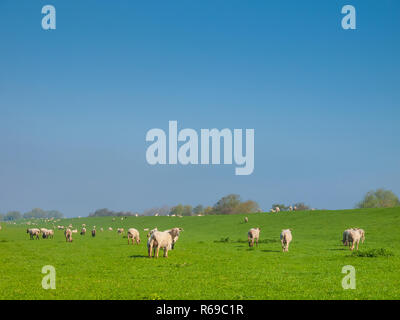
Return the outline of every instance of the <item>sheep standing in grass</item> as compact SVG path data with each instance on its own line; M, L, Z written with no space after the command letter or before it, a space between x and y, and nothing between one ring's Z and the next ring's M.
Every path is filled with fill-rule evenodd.
M80 235L85 235L86 233L86 229L84 226L81 230Z
M362 243L364 243L365 239L365 232L364 230L359 228L356 228L354 229L359 231Z
M244 220L245 223L249 222L248 221L248 217L245 217Z
M30 237L30 239L34 239L35 236L37 240L38 238L39 240L40 230L41 229L33 228L31 229L27 229L27 233L29 233Z
M154 255L157 259L159 255L159 249L163 247L164 253L164 257L168 257L168 251L173 248L178 238L180 233L184 229L180 228L173 228L163 232L157 231L153 232L150 237L148 243L148 254L150 259L154 247L154 252L153 257Z
M289 248L289 245L292 240L292 238L291 229L285 229L281 231L280 238L283 252L288 252Z
M108 230L111 231L113 230L112 227L109 227Z
M43 233L43 238L47 238L47 239L55 237L54 236L54 231L50 229L47 229L49 230L45 230L47 231Z
M94 237L96 236L96 230L94 227L91 232L93 238Z
M132 246L134 242L134 239L138 245L140 242L140 238L139 231L134 228L129 228L127 233L128 241L128 246L130 242L130 239L132 239Z
M280 208L278 207L276 207L275 210L277 213L280 212Z
M118 228L117 231L118 234L122 234L124 230L123 228Z
M360 240L361 240L362 235L359 229L350 229L348 233L347 238L350 250L353 251L355 246L356 243L357 245L356 251L357 250L358 250Z
M342 242L344 246L347 246L348 244L348 236L351 229L346 229L343 233Z
M253 228L248 231L248 239L249 247L253 247L254 246L254 242L256 242L256 246L258 246L259 235L260 233L260 228Z
M67 228L64 233L66 240L66 242L71 242L73 241L72 237L72 233L71 229Z
M277 212L273 209L270 209L271 214L272 213L273 213Z

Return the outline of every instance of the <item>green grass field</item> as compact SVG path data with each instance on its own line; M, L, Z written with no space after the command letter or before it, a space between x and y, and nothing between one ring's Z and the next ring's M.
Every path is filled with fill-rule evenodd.
M65 219L56 224L67 225L71 223L79 230L83 222L87 224L88 233L84 237L74 233L72 243L66 243L63 232L56 230L55 239L29 240L25 225L20 222L15 225L3 223L0 233L0 299L325 299L400 299L400 208L331 211L283 212L277 214L261 213L248 215L249 223L244 223L244 215L189 217L129 217L122 222L118 217L114 223L111 217L95 218ZM155 227L162 231L172 227L184 228L174 250L170 251L168 258L148 259L146 251L146 233L142 229ZM340 243L343 230L349 227L360 227L366 230L366 242L360 245L360 255L356 256ZM56 267L56 290L44 290L40 284L44 275L40 272L45 264ZM341 283L344 276L341 272L344 265L353 265L356 270L356 290L343 290ZM141 233L141 245L128 245L126 235L117 235L117 227L138 229ZM288 253L281 252L279 236L283 228L292 228L293 240ZM259 248L249 248L247 242L247 231L252 227L261 227ZM105 230L92 239L90 231L94 224L98 231L102 226ZM382 247L391 256L380 255ZM41 223L39 227L50 227L50 224ZM110 225L115 231L106 230Z

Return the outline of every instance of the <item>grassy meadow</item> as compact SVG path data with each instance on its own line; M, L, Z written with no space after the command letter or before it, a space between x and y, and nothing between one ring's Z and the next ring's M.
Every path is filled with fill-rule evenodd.
M14 225L1 222L0 239L0 299L236 299L400 299L400 208L385 209L365 209L333 211L311 211L249 214L249 223L244 223L244 215L188 217L130 217L122 221L118 218L113 222L112 217L63 219L55 224L67 226L71 223L79 232L81 224L86 223L88 232L85 236L73 234L73 243L66 243L63 231L56 230L54 239L29 240L26 221L21 220ZM159 259L148 259L146 249L146 232L142 229L156 227L161 230L182 226L184 230L168 258L163 258L161 249ZM352 254L349 249L341 244L342 231L349 227L360 227L366 231L366 242L362 244L358 255ZM41 271L44 265L53 265L56 270L56 290L44 290L41 285L44 275ZM344 290L341 285L344 275L341 271L344 265L353 265L356 271L356 290ZM292 228L293 239L288 252L282 253L279 235L283 228ZM247 231L252 227L261 227L259 247L249 248L247 242ZM141 231L141 245L127 245L126 231L131 226ZM51 228L52 224L38 221L37 227ZM94 224L98 231L96 237L92 239L90 231ZM123 235L117 234L118 227L126 229ZM106 231L100 232L101 226ZM106 230L111 226L113 231Z

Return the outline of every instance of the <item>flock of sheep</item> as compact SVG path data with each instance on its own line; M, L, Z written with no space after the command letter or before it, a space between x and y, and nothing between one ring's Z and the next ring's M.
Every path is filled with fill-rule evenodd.
M346 246L348 245L350 250L354 250L355 245L357 245L356 248L358 250L359 243L361 240L363 244L365 240L365 230L358 228L351 228L344 231L343 236L342 243ZM280 235L280 239L283 252L288 252L289 248L289 245L292 240L292 236L291 229L283 229ZM250 247L254 247L254 241L258 247L258 242L261 228L253 228L248 231L248 242ZM247 223L249 218L245 217L244 222Z
M160 249L163 249L163 257L168 257L168 251L175 248L174 246L178 239L182 228L174 228L163 231L160 231L156 228L150 230L145 228L144 231L149 231L147 235L147 252L149 257L154 257L158 258ZM359 242L364 243L365 237L365 230L358 228L351 228L343 231L343 236L342 243L346 246L348 245L350 250L354 250L355 244L358 251ZM30 235L30 239L39 239L40 235L45 239L54 238L54 230L43 228L32 228L25 231ZM291 229L283 229L280 235L280 239L283 252L288 252L289 248L289 245L293 238ZM254 247L254 242L258 247L258 244L261 228L251 228L248 232L248 243L250 247ZM138 230L134 228L129 228L127 231L128 245L135 242L138 246L140 242L140 235ZM76 229L72 229L72 225L70 225L66 228L63 226L57 226L57 229L64 230L64 235L67 242L73 242L72 234L79 231ZM86 235L86 224L82 224L80 235ZM93 226L91 233L92 237L96 237L96 226ZM123 227L117 229L118 234L122 234L124 231ZM248 218L245 216L244 222L248 223ZM107 229L112 232L112 226ZM104 231L104 229L100 227L100 231Z

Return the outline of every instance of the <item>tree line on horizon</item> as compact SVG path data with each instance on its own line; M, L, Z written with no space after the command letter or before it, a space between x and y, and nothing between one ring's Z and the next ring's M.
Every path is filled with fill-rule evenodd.
M47 210L47 211L40 208L35 208L30 211L23 214L22 214L18 211L10 211L6 214L1 214L0 212L0 221L12 221L22 219L48 219L52 218L57 219L62 218L64 217L62 213L56 210Z
M241 196L233 193L223 197L212 206L208 206L198 205L193 208L191 205L187 205L179 204L173 207L165 206L158 208L147 209L140 214L136 212L124 211L113 211L105 208L96 210L95 212L89 214L89 217L96 217L113 216L117 217L128 216L152 216L156 214L163 215L191 216L196 215L215 215L219 214L226 215L261 212L258 203L252 200L242 201ZM362 200L356 204L355 208L379 208L400 207L400 199L390 190L382 189L372 190L366 193ZM40 208L35 208L30 211L22 214L18 211L11 211L6 214L0 214L0 221L12 221L22 219L48 219L52 218L57 219L64 217L62 213L56 210L44 210ZM310 210L310 207L302 202L292 204L292 207L296 206L298 210ZM278 206L281 211L289 211L289 206L277 203L272 205L273 210Z

